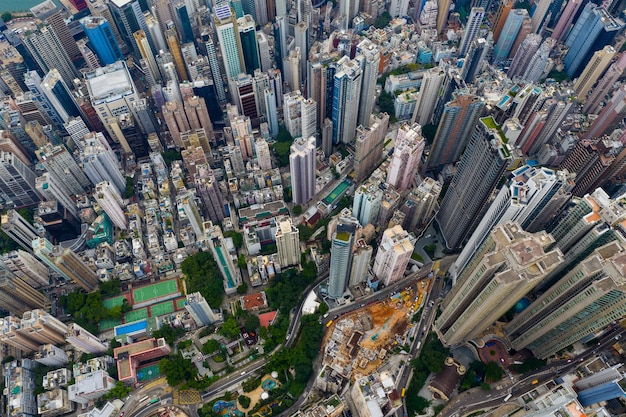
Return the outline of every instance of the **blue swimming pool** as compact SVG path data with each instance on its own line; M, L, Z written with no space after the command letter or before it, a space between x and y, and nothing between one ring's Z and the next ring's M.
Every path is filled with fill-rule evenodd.
M116 336L127 334L132 334L147 330L148 323L146 319L141 320L122 325L116 326L115 331Z

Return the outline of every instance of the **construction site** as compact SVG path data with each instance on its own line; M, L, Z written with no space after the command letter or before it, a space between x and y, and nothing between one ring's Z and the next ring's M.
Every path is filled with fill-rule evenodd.
M419 310L424 298L428 291L430 282L427 278L413 283L404 290L382 300L368 304L336 319L329 327L325 335L322 346L323 358L323 367L345 380L355 380L361 377L369 375L377 370L380 366L388 361L387 357L390 353L398 350L408 343L408 335L413 324L411 320L415 312Z

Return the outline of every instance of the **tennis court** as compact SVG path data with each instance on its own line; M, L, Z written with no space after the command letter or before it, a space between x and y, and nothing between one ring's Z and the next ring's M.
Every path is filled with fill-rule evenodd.
M116 326L117 326L123 323L120 319L105 319L100 321L99 325L100 331L104 331L112 329Z
M102 301L103 305L108 309L111 309L116 306L120 306L123 304L123 300L126 299L130 304L130 300L127 294L122 295L118 296L112 298L106 299Z
M187 298L183 297L175 300L176 310L180 310L185 309L186 299Z
M125 314L125 322L128 323L148 318L148 312L146 307L139 309L131 311Z
M161 303L150 306L150 310L152 318L153 317L155 317L167 314L174 312L174 306L172 301L167 301L162 303Z
M323 202L328 205L332 204L350 185L350 183L344 180L323 199Z
M174 280L163 281L147 286L134 289L132 291L134 303L142 303L149 300L157 298L163 297L169 294L177 293L179 292L177 280L173 279Z

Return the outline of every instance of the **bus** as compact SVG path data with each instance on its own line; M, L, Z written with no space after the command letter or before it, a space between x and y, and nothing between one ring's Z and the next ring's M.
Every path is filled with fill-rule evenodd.
M327 328L330 327L333 322L333 320L330 320L326 325Z
M155 397L157 398L152 398L154 399L150 400L149 404L154 404L160 401L160 398L159 397Z
M141 403L147 400L148 400L148 398L150 397L146 396L142 398L138 401Z
M503 400L503 402L507 402L512 396L512 394L508 394Z

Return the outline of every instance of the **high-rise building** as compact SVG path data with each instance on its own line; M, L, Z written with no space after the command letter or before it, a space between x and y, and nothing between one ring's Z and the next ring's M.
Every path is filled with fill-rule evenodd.
M107 346L99 340L99 338L95 336L77 324L75 323L70 323L65 337L66 342L72 345L75 349L88 354L99 354L103 353L107 350Z
M290 218L283 218L277 221L277 227L275 235L278 257L278 261L282 268L298 265L300 264L300 252L299 231Z
M123 54L128 52L128 48L123 39L117 27L110 10L108 5L105 1L101 0L95 0L87 2L87 4L92 16L97 17L95 16L101 17L107 20L114 35L117 44L120 48Z
M117 188L108 181L104 181L95 185L94 198L100 207L108 216L117 227L121 229L126 230L128 226L128 220L124 211L124 202Z
M31 243L31 247L28 252L21 250L13 251L3 254L0 260L0 268L8 270L34 288L38 288L49 285L49 272L45 265L44 265L31 254L32 248L32 241Z
M137 46L138 51L142 59L144 59L155 82L161 80L161 76L155 59L152 53L148 39L145 32L143 30L139 30L133 33L133 37Z
M65 21L65 19L61 12L62 12L62 8L54 4L52 0L46 0L30 9L34 17L42 21L47 23L54 33L71 61L76 63L80 61L81 55L73 36Z
M94 186L102 181L107 181L114 185L120 193L124 191L125 187L125 180L120 170L120 163L115 153L101 132L92 132L85 136L85 145L82 151L80 151L79 158L84 171L86 175Z
M49 343L54 344L60 344L64 343L68 326L48 313L40 309L28 310L23 314L19 332L31 339L41 344Z
M133 51L136 57L142 57L132 35L137 31L143 30L148 40L151 49L154 55L158 52L151 35L141 8L139 0L110 0L108 3L112 17L119 31L121 36L129 50Z
M479 30L485 15L485 9L481 7L472 7L469 15L459 47L459 56L464 56L467 52L470 46L473 41L478 35Z
M0 151L0 198L4 199L5 206L19 208L36 204L41 200L35 186L35 174L31 169L12 153L8 152Z
M441 183L431 178L425 177L422 181L416 188L412 189L405 202L399 209L405 215L403 227L408 230L412 230L416 229L422 230L431 220L438 207L437 201L442 189Z
M198 193L199 193L211 221L217 223L223 221L224 217L224 209L225 205L221 191L213 172L208 165L196 167L196 172L194 176L194 182Z
M82 194L89 185L89 180L66 147L63 145L56 145L54 146L49 144L39 149L36 153L40 163L46 168L51 179L61 188L66 190L67 195Z
M383 195L383 190L379 187L380 183L377 181L368 181L367 183L359 186L355 191L352 209L353 216L358 220L361 225L365 226L369 224L375 224L377 219Z
M590 60L587 64L579 77L576 81L573 88L578 96L578 102L585 102L587 95L592 88L608 67L616 53L615 49L611 45L607 45L602 49L595 52Z
M338 298L342 297L350 278L353 254L353 247L357 226L354 222L340 218L335 231L332 237L331 251L330 270L328 285L328 295L333 298Z
M43 309L47 307L49 303L48 299L41 293L28 284L22 279L5 269L0 269L0 308L4 310L8 311L12 314L22 314L27 311L34 309Z
M354 286L362 283L368 279L369 273L370 263L373 251L373 247L366 243L364 239L357 239L355 246L356 246L354 251L350 274L349 286Z
M608 139L601 138L599 139L583 139L579 140L560 165L560 169L565 169L576 174L575 186L572 190L572 194L576 196L581 197L597 188L604 180L608 179L605 174L613 164L617 155L622 149L621 143L612 141Z
M500 35L494 49L493 59L497 62L501 62L507 59L509 55L524 21L524 20L528 18L528 12L524 9L514 9L509 13Z
M614 92L610 100L600 112L587 131L584 133L583 138L588 139L597 138L615 128L626 112L626 85L623 85Z
M514 348L518 350L528 347L538 358L546 358L588 336L600 331L617 320L621 320L626 313L626 295L623 290L624 274L626 259L623 246L617 242L612 242L599 248L579 263L568 269L567 274L548 289L528 307L505 326L505 332Z
M30 54L44 73L46 73L52 69L57 69L67 85L73 85L74 78L80 78L80 75L72 63L70 58L52 29L48 26L43 26L30 33L24 39L24 45Z
M397 130L397 137L394 143L394 152L389 167L387 177L387 182L392 185L398 190L404 191L411 187L415 182L415 176L421 161L421 158L426 142L421 133L421 126L418 124L409 125L405 124Z
M551 37L557 41L563 41L568 35L574 19L577 14L579 8L585 2L582 0L571 0L567 2L567 3L552 33Z
M172 55L174 67L175 67L178 80L180 82L188 81L188 77L186 71L183 57L181 52L179 39L175 28L173 26L165 30L164 34L166 42L168 46L169 51Z
M237 20L238 31L237 36L239 36L243 57L244 68L246 73L253 75L256 69L260 68L259 52L258 49L256 31L256 25L255 21L251 15L247 14Z
M376 84L378 76L378 70L380 62L380 52L377 46L368 40L363 40L357 46L357 56L356 60L361 62L362 81L361 88L361 92L359 102L358 125L368 126L371 121L371 117L374 105Z
M542 29L546 22L548 16L549 10L552 0L538 0L535 4L535 6L532 17L532 29L533 33L541 34Z
M474 254L480 247L492 229L497 225L510 221L516 222L525 230L532 228L536 230L543 225L570 200L573 176L566 171L554 171L547 168L524 165L512 172L510 180L499 191L480 222L470 237L450 270L454 283L457 279L457 274L462 271Z
M481 72L484 61L488 54L490 47L488 41L484 38L477 38L472 43L465 57L461 74L462 79L468 84L473 82L477 75ZM504 39L502 35L500 39Z
M477 123L484 107L484 101L471 93L457 90L452 101L445 104L443 112L430 152L427 163L428 170L438 169L447 164L453 163L459 160L464 149L472 133L472 130Z
M385 113L380 113L376 115L370 115L370 120L368 124L358 126L355 139L354 170L355 180L359 182L372 172L381 161L385 135L388 129L389 121L389 116Z
M307 74L307 68L308 58L307 60L309 49L309 27L307 23L303 21L301 21L294 26L295 44L300 50L302 55L303 59L300 60L300 74L301 76L300 83L304 84Z
M191 19L194 13L193 7L188 7L186 3L179 3L173 6L173 11L176 17L174 20L177 26L177 31L180 35L182 43L194 42L194 36L192 28ZM191 6L194 3L190 3Z
M431 122L436 103L439 96L442 85L446 76L446 72L438 66L426 71L423 76L418 99L411 122L413 123L417 123L423 126Z
M489 197L499 182L510 158L510 153L506 138L492 117L486 117L481 119L472 133L471 137L436 217L438 223L447 247L451 249L458 247L480 219Z
M442 0L438 2L436 25L437 33L440 34L444 33L447 26L449 11L450 13L451 0Z
M501 33L505 23L511 10L515 4L515 0L504 0L499 3L498 9L494 17L493 24L493 36L494 42L498 42Z
M307 138L303 137L295 140L291 146L289 158L293 200L294 204L305 204L311 200L315 194L315 174L316 168L315 159L316 161L315 137L311 136Z
M0 341L4 344L25 352L29 352L36 351L41 344L27 336L29 335L21 333L21 320L15 316L8 316L0 319Z
M510 79L514 79L516 77L522 76L528 67L533 57L541 45L542 37L536 34L528 34L518 49L510 65L507 75Z
M303 137L308 138L317 134L317 105L314 100L304 98L299 90L297 90L283 95L283 107L285 127L293 138Z
M216 30L221 52L225 70L225 75L229 78L235 78L245 69L245 63L238 27L237 19L231 7L227 3L223 3L214 8L214 18Z
M597 6L593 3L587 3L566 40L564 44L570 48L564 59L564 64L568 75L571 79L578 77L587 63L591 60L594 53L612 42L615 37L624 27L624 22L618 19L613 18L603 6Z
M32 241L38 237L36 230L33 225L29 222L15 210L11 209L0 217L1 230L11 238L16 243L26 250L32 253Z
M195 235L197 240L205 240L206 232L204 222L196 203L195 194L188 190L180 193L176 197L176 203L179 213L182 212L185 216Z
M230 295L236 293L237 287L242 283L241 273L232 258L228 250L228 248L220 227L217 225L212 225L209 223L205 229L207 231L208 243L214 258L223 277L223 285L226 294Z
M386 286L390 285L400 280L403 276L414 249L414 240L401 226L397 225L392 228L386 229L383 234L374 263L373 270L375 277Z
M106 65L111 64L119 60L124 59L110 24L105 18L97 16L89 16L80 20L81 25L102 65Z
M555 241L545 231L534 234L523 231L519 225L513 222L507 222L494 228L480 249L471 259L443 303L443 311L435 322L435 330L445 346L453 346L477 337L512 307L518 300L524 296L552 270L562 261L562 253L557 249L548 251L548 246Z
M186 296L185 308L194 320L198 326L211 325L220 319L219 315L213 311L206 300L199 291L194 293L191 293Z
M333 136L333 144L346 143L350 143L354 138L357 125L357 120L362 81L362 74L360 64L355 60L351 60L346 55L337 62L338 69L334 75L333 85L332 106Z
M547 74L546 71L551 50L556 45L556 41L552 38L548 37L543 42L531 59L526 69L521 76L522 79L529 82L537 82Z
M42 80L35 71L28 72L25 77L25 82L34 98L39 104L42 110L59 131L63 131L64 124L69 121L70 117L78 117L80 112L67 85L64 83L59 72L55 69L51 69Z
M615 62L610 66L596 85L583 102L582 113L587 114L591 113L596 114L599 112L601 104L605 99L605 98L615 87L617 81L621 76L626 68L626 53L621 53Z
M551 141L554 135L561 125L562 121L566 118L573 106L573 101L566 90L557 92L553 97L549 98L543 103L542 110L545 117L545 122L538 132L531 131L532 124L530 121L522 131L515 145L522 149L522 152L527 155L537 155L544 145ZM541 112L537 112L531 119L543 116Z

